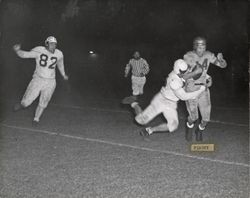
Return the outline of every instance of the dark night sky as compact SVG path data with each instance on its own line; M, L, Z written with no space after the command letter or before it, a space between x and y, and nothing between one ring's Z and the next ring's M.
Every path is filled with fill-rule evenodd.
M208 49L216 53L223 52L228 61L231 68L229 72L233 72L240 76L248 79L248 56L247 33L247 12L248 4L247 0L240 0L236 1L230 0L153 0L79 0L76 5L67 10L68 0L3 0L1 3L1 10L2 46L10 46L17 42L24 43L24 47L29 48L41 42L49 35L53 34L62 42L60 46L67 49L70 43L82 42L86 45L90 45L94 46L105 53L106 58L116 57L116 61L121 63L127 59L135 49L141 50L144 56L152 63L164 67L163 61L168 58L172 61L177 57L183 56L186 51L191 50L193 38L198 35L205 36L208 41ZM62 20L63 13L69 16ZM126 54L126 56L120 59L120 54ZM71 11L77 8L78 12ZM109 50L105 50L107 45Z

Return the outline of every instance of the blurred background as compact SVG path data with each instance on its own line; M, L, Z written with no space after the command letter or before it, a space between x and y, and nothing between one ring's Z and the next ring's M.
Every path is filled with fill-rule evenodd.
M215 54L222 52L229 65L223 70L210 64L209 74L213 77L213 85L211 89L213 104L226 106L228 105L248 107L248 47L247 20L248 0L207 0L201 1L191 0L187 1L183 0L64 0L0 0L1 10L1 23L0 27L1 37L1 92L3 96L7 91L21 90L18 94L22 94L34 71L34 61L18 59L11 48L14 44L21 43L24 50L29 50L38 45L43 45L47 36L54 35L58 41L58 48L64 52L66 70L70 76L70 85L81 94L89 96L92 92L86 91L86 83L90 84L89 89L98 90L101 86L105 92L101 97L107 97L111 96L116 99L120 99L130 93L130 81L124 78L124 68L135 50L140 51L142 57L148 61L151 69L145 89L146 94L150 97L156 93L165 81L166 77L171 70L174 60L181 58L188 51L192 50L193 37L200 36L207 38L207 49ZM23 65L31 65L26 67Z

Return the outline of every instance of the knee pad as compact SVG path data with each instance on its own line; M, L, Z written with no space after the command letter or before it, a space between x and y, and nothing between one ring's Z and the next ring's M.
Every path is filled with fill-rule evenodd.
M43 108L45 109L48 105L48 103L44 103L40 102L39 103L38 105Z
M25 108L29 106L31 103L27 101L21 101L21 105Z
M148 123L148 122L143 115L144 114L138 114L135 118L136 122L141 125L144 125Z
M168 126L169 132L173 132L174 131L178 128L179 122L177 121L173 121L172 123L168 123Z

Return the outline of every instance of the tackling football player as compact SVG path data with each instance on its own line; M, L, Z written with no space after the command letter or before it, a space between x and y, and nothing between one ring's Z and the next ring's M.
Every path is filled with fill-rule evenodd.
M177 108L177 104L179 100L183 100L194 99L205 90L205 86L200 86L198 90L188 93L183 89L184 83L183 75L186 71L188 67L184 60L178 58L174 64L173 70L168 76L166 80L166 85L161 88L160 92L155 95L150 104L143 112L137 101L131 103L131 107L134 108L136 115L135 119L137 123L141 125L145 125L148 123L158 115L162 113L167 121L167 123L163 123L154 127L148 127L144 130L139 133L143 136L147 136L155 132L165 132L167 131L172 132L176 130L179 124L178 117Z

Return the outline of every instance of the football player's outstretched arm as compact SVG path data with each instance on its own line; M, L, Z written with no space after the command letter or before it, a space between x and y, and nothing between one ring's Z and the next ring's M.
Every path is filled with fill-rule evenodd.
M38 54L37 52L33 51L27 51L21 50L21 45L19 44L17 44L13 46L13 48L17 55L21 58L36 58Z
M60 73L64 79L64 80L68 80L68 76L65 74L64 63L63 57L59 59L57 63L57 66Z
M221 68L226 68L227 67L227 63L225 59L223 58L223 54L222 53L218 53L217 56L216 58L215 56L215 62L214 60L213 64Z

